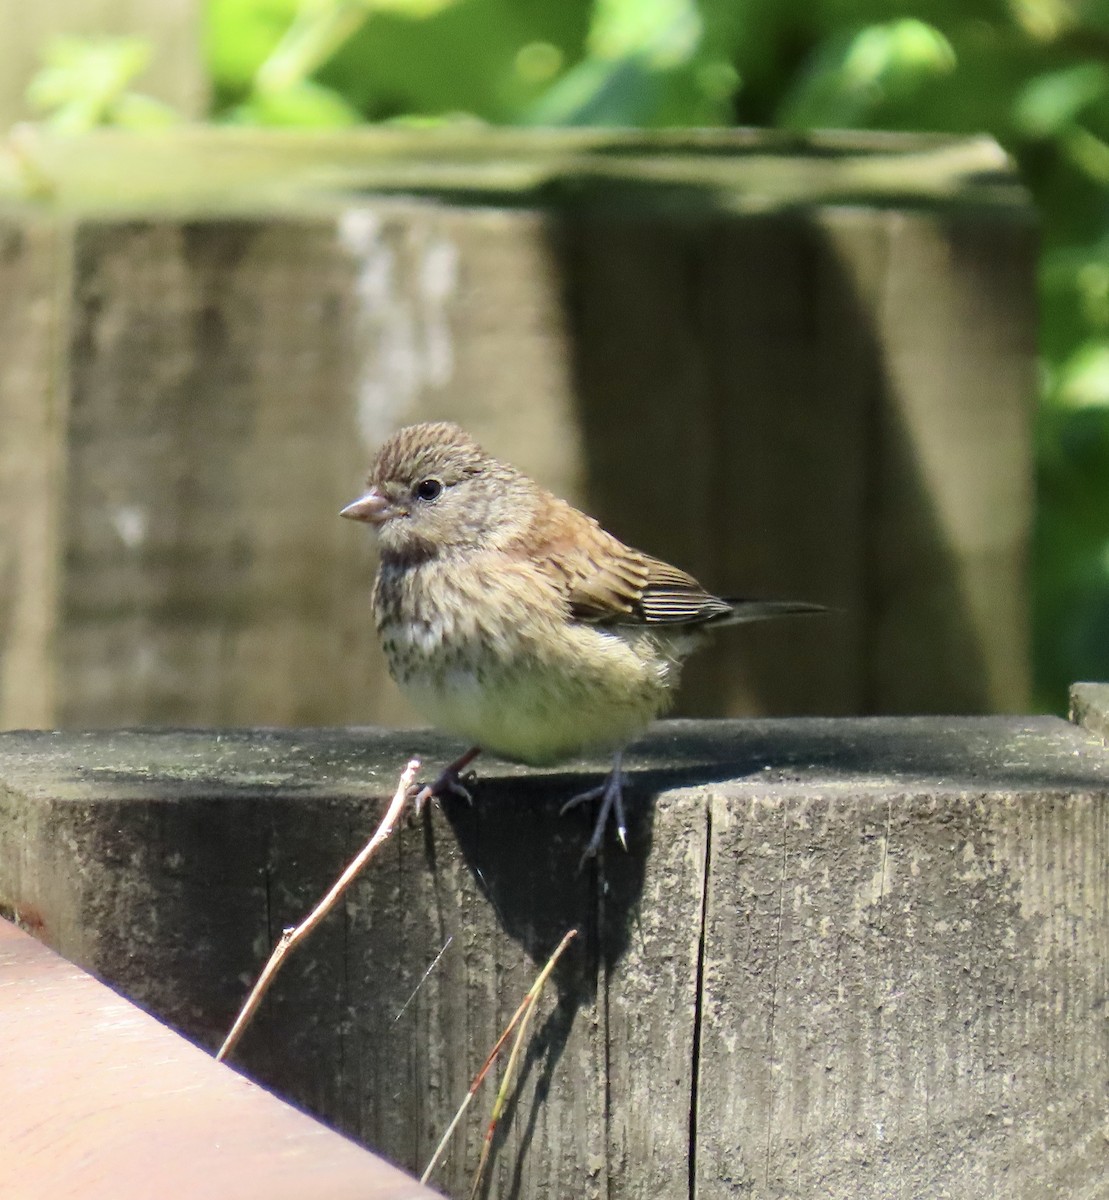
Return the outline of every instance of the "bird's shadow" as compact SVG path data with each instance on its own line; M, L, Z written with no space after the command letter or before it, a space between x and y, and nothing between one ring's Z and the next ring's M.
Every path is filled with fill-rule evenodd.
M640 895L653 840L654 802L657 793L675 784L656 771L629 772L626 791L628 850L621 848L611 827L596 858L582 858L597 814L595 805L583 805L563 815L565 801L597 783L596 775L570 771L538 776L489 776L478 781L473 805L452 797L442 806L464 863L505 931L539 967L544 964L568 930L576 927L584 953L580 950L560 961L552 977L563 997L593 998L596 968L611 969L626 948L630 919Z
M582 860L593 826L596 807L588 804L562 815L566 800L597 783L596 775L577 771L541 775L491 775L478 781L473 805L452 797L442 807L464 862L505 932L541 970L570 928L579 934L556 964L550 980L558 999L530 1037L513 1090L495 1131L492 1152L497 1159L510 1130L517 1129L518 1150L513 1157L503 1195L517 1198L523 1186L522 1170L546 1100L580 1008L591 1006L626 947L653 842L654 796L665 784L652 772L630 772L626 791L628 851L621 849L611 828L599 856ZM489 1195L493 1173L486 1174L481 1195Z
M540 774L499 773L491 763L476 783L473 804L451 797L441 805L463 861L506 934L522 948L539 970L571 927L579 931L577 940L560 959L551 978L558 1000L529 1041L517 1081L494 1135L493 1150L495 1154L515 1127L519 1141L504 1195L515 1198L523 1187L521 1173L547 1095L568 1042L579 1009L594 1004L630 943L654 841L656 796L669 789L735 778L737 765L703 757L698 761L683 759L672 766L628 770L625 790L628 850L621 848L611 827L598 857L582 860L592 831L597 806L585 804L563 815L565 801L600 782L598 772L571 770Z
M654 762L626 769L627 851L621 847L611 826L596 858L582 858L596 817L596 804L585 804L563 813L567 800L598 784L602 774L585 767L556 771L522 773L489 760L475 782L473 803L451 796L441 804L463 862L506 933L538 967L545 963L568 929L579 929L580 947L560 961L552 977L561 999L575 1007L595 996L598 972L611 973L628 946L654 841L656 799L662 792L752 777L766 770L766 748L757 744L724 746L715 738L705 743L687 736L666 748L664 766L656 749ZM784 746L769 751L781 757Z

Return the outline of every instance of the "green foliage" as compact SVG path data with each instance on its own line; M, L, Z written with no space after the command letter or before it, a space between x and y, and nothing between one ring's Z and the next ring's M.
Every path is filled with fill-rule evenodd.
M1014 109L1014 126L1019 133L1028 138L1048 138L1065 136L1087 110L1091 110L1104 99L1109 89L1109 68L1100 63L1083 63L1032 77L1018 94Z
M787 92L778 110L779 123L787 128L848 127L879 123L882 110L913 99L933 79L939 80L953 72L957 63L956 53L943 33L919 20L910 18L869 26L832 36L815 51L810 62Z
M149 64L150 46L139 38L78 38L62 37L50 42L44 52L44 64L28 87L28 100L31 107L43 114L45 123L60 132L78 133L100 125L115 125L136 130L162 127L178 119L172 110L152 98L131 90L127 87Z
M278 109L281 93L308 82L331 93L344 110L361 120L474 118L500 122L518 121L564 67L581 56L590 14L589 0L560 0L559 4L497 0L367 0L353 5L345 0L319 0L298 4L293 0L209 0L206 45L215 87L217 119L254 120L262 103L270 113ZM330 121L320 105L320 126L346 123L346 119Z

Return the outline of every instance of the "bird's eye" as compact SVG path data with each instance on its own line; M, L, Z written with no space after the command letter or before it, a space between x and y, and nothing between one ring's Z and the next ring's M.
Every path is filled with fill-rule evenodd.
M443 486L440 480L433 478L429 478L423 480L418 483L415 489L416 496L421 500L430 502L438 498L442 491Z

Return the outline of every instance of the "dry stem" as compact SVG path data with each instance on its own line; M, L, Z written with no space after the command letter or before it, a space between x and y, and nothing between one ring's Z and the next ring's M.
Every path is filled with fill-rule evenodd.
M299 925L285 929L217 1054L217 1060L224 1060L237 1044L273 981L286 955L324 919L378 848L394 831L420 766L419 760L411 759L402 773L395 793L376 831L320 901Z
M503 1048L515 1027L520 1023L520 1029L495 1103L493 1115L486 1136L472 1194L476 1194L488 1156L493 1132L503 1107L534 1003L566 947L579 931L572 928L562 939L535 980L473 1080L464 1099L436 1148L421 1177L420 1183L427 1183L460 1121L495 1060Z

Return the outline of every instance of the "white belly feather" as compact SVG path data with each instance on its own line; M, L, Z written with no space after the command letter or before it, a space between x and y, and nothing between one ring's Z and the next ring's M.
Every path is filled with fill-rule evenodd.
M537 764L555 761L591 750L618 748L634 738L666 705L678 671L678 662L663 653L654 637L637 630L609 631L583 625L563 632L555 649L545 639L535 644L522 634L493 654L487 645L463 644L451 639L450 665L444 666L443 633L426 625L391 626L382 630L393 676L416 709L434 725L506 758Z

